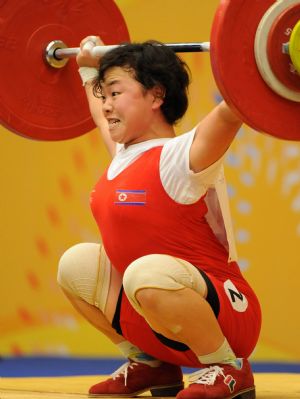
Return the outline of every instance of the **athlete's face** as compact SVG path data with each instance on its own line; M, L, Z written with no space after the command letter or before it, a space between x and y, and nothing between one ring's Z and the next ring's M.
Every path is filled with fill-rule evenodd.
M159 111L161 103L154 94L154 90L147 90L137 81L133 78L133 73L119 67L114 67L106 71L102 85L103 113L108 122L109 131L112 139L116 142L127 144L132 144L151 139L153 135L151 128L155 113Z

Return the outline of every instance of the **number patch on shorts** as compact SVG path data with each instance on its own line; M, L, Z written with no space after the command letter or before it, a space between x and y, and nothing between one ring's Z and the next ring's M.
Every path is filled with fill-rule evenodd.
M234 310L238 312L244 312L247 310L248 306L248 301L246 297L240 292L230 280L226 280L224 283L224 288L227 296Z

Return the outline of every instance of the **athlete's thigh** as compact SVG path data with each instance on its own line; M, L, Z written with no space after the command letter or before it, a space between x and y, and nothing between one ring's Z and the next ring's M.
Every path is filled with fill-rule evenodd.
M229 343L237 356L242 357L249 357L254 349L257 342L261 326L261 311L259 303L255 294L246 281L242 278L217 278L207 273L207 275L212 283L217 293L219 301L219 313L217 317L220 326Z

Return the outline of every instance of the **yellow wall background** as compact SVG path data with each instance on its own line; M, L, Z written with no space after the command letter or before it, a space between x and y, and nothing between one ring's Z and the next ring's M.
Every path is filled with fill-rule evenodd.
M0 165L1 187L0 212L1 227L0 250L1 255L0 296L0 355L65 355L118 356L119 352L102 336L85 322L71 307L58 288L56 281L57 262L62 253L73 244L84 241L98 242L99 236L89 208L89 193L109 160L96 129L79 138L62 142L39 142L22 138L0 126ZM299 291L300 287L300 147L299 142L288 142L257 133L244 125L227 155L225 164L241 267L259 296L263 312L263 325L259 343L253 355L254 360L300 361L299 337L300 333ZM184 2L173 0L116 0L127 23L131 39L137 41L153 38L166 42L209 41L210 27L218 1L188 0ZM191 68L193 80L190 90L190 110L177 129L179 133L191 128L215 105L218 94L211 72L209 54L188 54L183 56Z

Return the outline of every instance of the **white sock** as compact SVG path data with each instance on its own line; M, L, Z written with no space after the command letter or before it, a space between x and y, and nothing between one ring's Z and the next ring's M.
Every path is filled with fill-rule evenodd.
M233 366L237 369L241 367L241 360L237 359L226 338L225 339L222 345L220 346L218 350L212 353L205 355L198 356L199 361L203 364L209 364L222 363L229 364Z
M124 356L136 362L143 363L148 365L152 367L158 367L161 363L162 362L158 360L149 355L141 350L136 346L125 340L126 341L123 341L117 345Z

